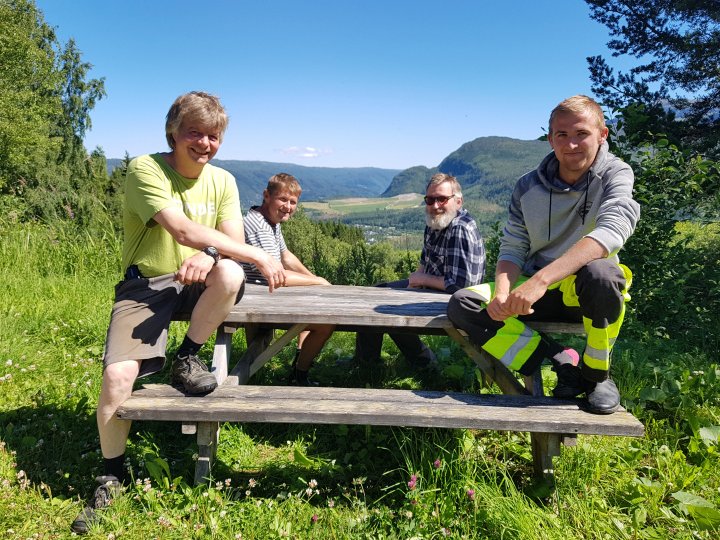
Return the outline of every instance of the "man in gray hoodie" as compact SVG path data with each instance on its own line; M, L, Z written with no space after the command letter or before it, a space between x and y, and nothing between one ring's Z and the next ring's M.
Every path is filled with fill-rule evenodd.
M448 316L455 326L467 332L470 339L507 366L525 375L533 373L545 358L550 358L559 380L553 392L556 397L569 398L586 394L590 411L607 415L619 409L619 391L609 376L611 351L622 324L632 273L618 261L617 253L633 232L640 212L638 203L631 198L634 176L630 167L608 151L608 132L601 107L588 96L577 95L562 101L550 114L548 140L553 150L536 169L521 177L513 191L507 223L503 232L494 282L460 290L453 295L448 305ZM527 327L523 322L535 320L583 321L588 341L582 355Z

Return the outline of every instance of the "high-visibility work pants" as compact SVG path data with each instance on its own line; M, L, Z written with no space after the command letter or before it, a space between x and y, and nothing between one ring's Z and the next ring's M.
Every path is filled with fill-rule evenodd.
M491 297L494 291L494 282L463 289L455 293L448 304L448 317L457 328L466 332L472 341L508 367L525 375L533 374L545 358L550 358L563 348L546 336L526 326L523 322L538 321L583 322L587 338L581 364L582 374L587 380L601 382L608 377L612 349L623 321L632 275L628 268L608 259L600 259L591 262L576 273L550 286L544 296L533 305L534 314L509 318L502 322L491 319L485 310L485 299ZM526 281L524 276L516 285Z

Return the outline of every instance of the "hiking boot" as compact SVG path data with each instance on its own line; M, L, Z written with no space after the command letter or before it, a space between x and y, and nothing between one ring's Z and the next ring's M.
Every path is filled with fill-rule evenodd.
M609 378L604 381L596 383L588 383L589 387L586 389L588 404L590 412L597 414L611 414L618 410L620 406L620 397L619 392L614 382Z
M172 368L172 385L182 387L187 394L204 394L214 390L217 386L217 380L215 376L209 372L208 367L201 361L197 355L190 355L182 357L178 356L173 363Z
M116 477L111 475L101 476L95 478L99 485L96 489L92 499L79 515L76 517L71 526L72 531L79 534L86 534L91 526L98 522L98 516L96 511L109 506L114 496L120 493L122 486Z
M412 360L408 359L410 366L419 371L436 372L440 371L439 363L435 354L430 348L423 344L422 351L419 355L413 358Z
M291 385L306 387L315 387L319 386L319 383L312 381L309 377L309 372L303 370L297 369L295 361L291 366L290 377L289 375L288 383Z
M560 399L569 399L574 398L586 392L588 383L582 376L581 369L577 366L568 363L554 366L551 369L557 373L557 383L555 387L552 391L553 396Z

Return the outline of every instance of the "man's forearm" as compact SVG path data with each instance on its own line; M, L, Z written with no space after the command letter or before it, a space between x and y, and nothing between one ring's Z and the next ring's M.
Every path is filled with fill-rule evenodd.
M519 277L522 269L510 261L499 261L496 266L495 283L495 296L499 293L507 295Z

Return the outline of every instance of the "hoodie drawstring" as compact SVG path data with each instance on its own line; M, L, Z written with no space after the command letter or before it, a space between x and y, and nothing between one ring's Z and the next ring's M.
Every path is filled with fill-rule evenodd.
M551 229L552 206L552 198L553 190L554 189L550 188L549 208L548 215L548 241L550 241Z

